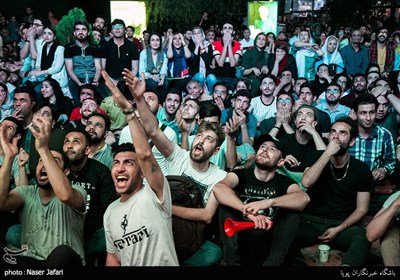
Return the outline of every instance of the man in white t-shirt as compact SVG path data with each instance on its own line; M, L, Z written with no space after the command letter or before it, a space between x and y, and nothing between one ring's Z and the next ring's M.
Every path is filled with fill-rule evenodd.
M128 124L134 145L127 143L114 147L114 159L111 172L116 191L121 197L109 205L104 216L104 227L106 235L106 241L107 253L106 266L178 266L179 264L175 249L172 228L172 200L169 184L150 149L148 138L140 120L136 116L132 104L126 100L107 74L103 72L104 79L116 102L126 115ZM142 95L145 90L145 81L144 76L141 81L130 88L133 92L136 88ZM144 106L148 106L143 98Z
M212 192L213 186L227 175L227 173L208 161L210 157L218 152L219 147L224 140L224 133L219 124L205 122L200 125L197 131L197 134L190 151L185 150L169 140L157 125L157 120L154 115L149 109L144 97L144 88L142 92L132 90L137 107L142 119L144 120L143 125L147 134L158 149L166 158L169 163L169 175L182 175L191 178L196 184L203 197L203 203L206 208L190 208L178 206L173 206L173 214L182 218L210 223L218 207L218 203ZM217 245L207 240L198 251L188 259L180 263L184 265L208 266L218 264L222 255L221 250ZM129 88L138 82L136 78L126 71L124 77ZM142 80L144 80L144 75L142 72Z

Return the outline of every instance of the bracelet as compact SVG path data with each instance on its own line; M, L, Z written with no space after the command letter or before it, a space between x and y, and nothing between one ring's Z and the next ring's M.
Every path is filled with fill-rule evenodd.
M126 114L130 114L134 112L134 108L133 107L129 109L122 109L123 114L128 115Z
M275 125L274 128L278 128L276 129L280 130L280 127L279 127Z

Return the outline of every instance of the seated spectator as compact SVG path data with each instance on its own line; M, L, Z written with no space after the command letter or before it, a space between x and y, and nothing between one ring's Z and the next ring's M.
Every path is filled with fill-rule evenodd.
M220 204L219 213L223 253L223 264L230 266L282 266L289 248L294 238L299 218L299 211L302 211L309 201L308 195L300 189L296 183L287 177L276 173L276 169L284 163L284 155L278 141L267 133L258 138L255 146L257 150L255 168L236 170L229 173L227 177L215 185L213 192ZM228 238L223 231L224 223L227 218L240 221L249 219L255 223L255 229L239 232Z

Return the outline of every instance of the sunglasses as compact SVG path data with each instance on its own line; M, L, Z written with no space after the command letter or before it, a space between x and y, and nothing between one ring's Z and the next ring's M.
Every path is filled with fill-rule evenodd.
M111 26L113 27L111 28L118 29L122 29L125 27L121 24L116 24Z

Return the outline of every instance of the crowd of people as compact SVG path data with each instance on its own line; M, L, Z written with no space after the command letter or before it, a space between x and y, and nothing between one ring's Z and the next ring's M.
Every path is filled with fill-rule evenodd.
M229 20L223 21L220 28L209 20L208 12L204 11L197 25L181 31L165 25L161 33L144 29L141 39L134 36L135 28L118 18L109 20L98 15L90 25L85 19L76 19L69 43L62 45L57 40L57 21L51 11L47 17L38 16L29 8L20 25L14 17L0 16L0 211L0 245L16 252L15 261L20 266L289 266L306 265L302 249L323 242L343 252L342 266L360 267L368 264L372 243L378 240L383 264L389 266L400 266L399 195L398 189L400 170L400 32L383 25L338 26L335 30L326 22L311 24L305 19L276 34L272 32L252 34L247 26L236 26ZM175 251L172 216L205 224L204 242L194 254L183 260ZM202 196L203 208L192 208L174 205L166 175L186 176L194 182ZM229 238L224 231L224 221L228 219L254 222L254 229L241 231Z

